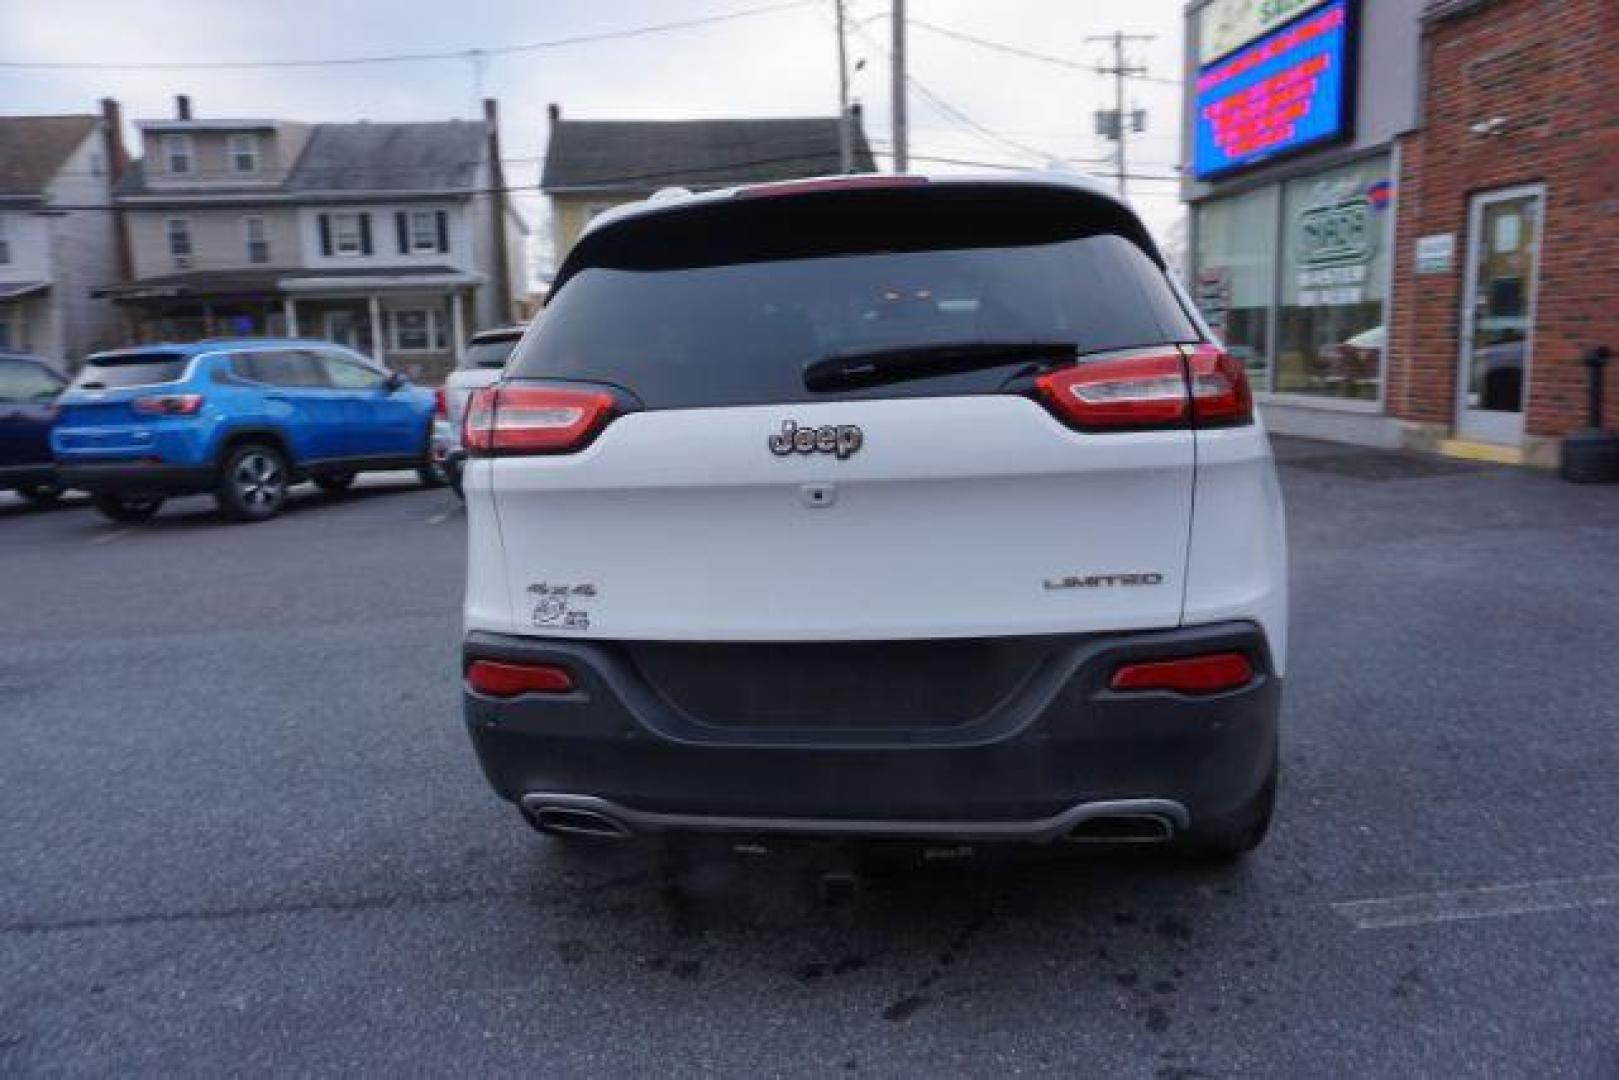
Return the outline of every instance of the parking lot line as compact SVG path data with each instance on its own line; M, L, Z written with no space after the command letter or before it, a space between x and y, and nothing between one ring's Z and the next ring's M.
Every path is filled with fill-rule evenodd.
M462 508L458 502L444 511L426 520L428 525L438 525L443 523L453 516L457 514Z
M91 538L88 542L89 545L99 545L109 543L135 531L135 527L132 526L123 528Z
M1332 908L1360 930L1388 929L1437 923L1601 907L1619 904L1619 874L1560 879L1334 903Z

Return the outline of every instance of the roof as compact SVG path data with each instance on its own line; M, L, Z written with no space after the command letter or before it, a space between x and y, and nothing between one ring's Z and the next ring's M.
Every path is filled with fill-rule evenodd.
M93 115L66 115L62 116L22 116L0 117L0 196L36 196L41 194L68 158L96 128L100 118Z
M316 125L304 152L293 170L287 186L293 191L361 191L471 189L479 182L478 169L485 156L485 131L482 122L454 120L441 122L399 123L332 123Z
M239 196L252 201L353 194L430 192L436 195L471 194L479 187L486 151L483 122L455 120L435 122L380 123L324 123L312 125L309 139L283 183L220 184L152 187L147 181L143 159L133 163L117 189L117 195L186 202ZM258 121L216 121L221 130L240 130ZM151 125L156 129L168 128L170 121ZM197 130L198 121L190 121L191 130Z
M92 354L88 359L136 357L156 353L170 355L194 356L205 353L241 348L331 346L333 342L308 338L248 337L220 337L191 342L157 343L107 350Z
M48 290L50 286L50 282L29 281L27 282L0 282L0 301L8 301L20 299L38 292Z
M541 186L547 192L574 190L654 191L669 186L711 187L835 174L840 169L839 121L835 118L723 119L679 121L603 121L557 119L552 123ZM852 122L852 163L854 172L875 172L875 161L858 118Z
M138 298L144 295L172 297L189 296L251 296L283 293L285 280L293 279L304 281L318 279L339 282L349 279L390 278L423 278L441 275L462 276L463 272L443 265L413 266L400 267L286 268L258 267L187 271L149 277L95 289L93 295L120 298Z

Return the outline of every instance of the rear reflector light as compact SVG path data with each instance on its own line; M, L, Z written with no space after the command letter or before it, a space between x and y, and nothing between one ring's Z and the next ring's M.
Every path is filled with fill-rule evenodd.
M475 661L467 669L467 681L472 689L484 695L496 697L513 697L528 693L565 693L574 689L575 684L568 670L560 666L541 664L536 665L503 663L490 661Z
M615 398L606 392L532 387L492 386L477 390L469 401L463 424L463 443L470 454L481 456L570 453L587 445L616 414Z
M1188 394L1183 359L1179 351L1139 354L1085 362L1041 375L1036 381L1039 393L1058 418L1075 427L1088 429L1143 428L1184 425L1188 417Z
M1245 686L1252 680L1254 672L1251 662L1242 653L1228 652L1179 659L1125 664L1115 671L1109 686L1114 691L1142 691L1163 690L1186 694L1210 694Z
M131 407L137 413L145 415L192 415L200 411L204 402L203 396L198 394L181 394L177 395L159 395L138 397L132 400Z
M737 193L738 197L753 198L781 196L822 191L881 188L906 188L924 185L929 182L927 177L911 175L863 175L799 181L792 181L755 185L740 189Z
M1204 427L1251 423L1253 412L1252 395L1242 362L1213 346L1204 345L1188 351L1188 366L1192 390L1192 409L1196 426Z
M448 409L447 404L446 391L444 387L440 386L434 390L434 413L435 417L442 419L448 418Z

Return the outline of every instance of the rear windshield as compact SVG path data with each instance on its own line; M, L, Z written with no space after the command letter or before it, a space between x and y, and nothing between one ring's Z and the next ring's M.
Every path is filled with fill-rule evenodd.
M605 383L631 392L649 409L989 392L1000 388L1027 360L966 372L922 373L878 386L809 390L803 369L821 359L876 350L992 343L1073 342L1082 352L1198 340L1160 268L1125 231L1134 219L1084 220L1069 198L1060 208L955 204L913 197L908 200L865 200L826 221L795 208L741 207L694 228L665 227L649 219L616 227L626 234L583 250L509 370L517 377Z
M462 361L460 365L461 369L502 368L520 338L514 336L508 339L480 342L474 342L467 347Z
M138 355L90 357L70 384L73 389L109 389L157 384L175 381L183 374L189 357L183 354L167 353L143 353Z

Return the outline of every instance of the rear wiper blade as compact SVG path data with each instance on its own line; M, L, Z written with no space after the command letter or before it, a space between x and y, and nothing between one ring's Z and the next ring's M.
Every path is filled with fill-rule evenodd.
M809 363L802 371L805 388L815 392L826 392L889 384L903 381L990 369L1021 361L1040 360L1069 361L1078 357L1079 343L1068 341L1015 341L1011 342L967 342L889 347L835 355Z

